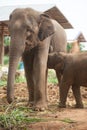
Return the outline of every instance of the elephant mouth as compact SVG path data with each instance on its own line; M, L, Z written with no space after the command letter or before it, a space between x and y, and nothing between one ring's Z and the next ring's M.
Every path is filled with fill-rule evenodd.
M34 43L27 41L29 40L26 40L25 45L25 51L29 51L38 45L36 44L38 43Z
M25 51L29 51L37 46L40 42L39 38L35 35L31 37L27 37L25 41Z

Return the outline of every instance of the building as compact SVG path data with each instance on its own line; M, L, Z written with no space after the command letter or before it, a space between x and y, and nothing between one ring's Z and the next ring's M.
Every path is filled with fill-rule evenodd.
M67 31L66 29L67 39L68 45L70 45L70 49L68 51L71 53L75 53L80 52L80 43L82 43L86 42L86 40L82 32L75 29L68 29Z

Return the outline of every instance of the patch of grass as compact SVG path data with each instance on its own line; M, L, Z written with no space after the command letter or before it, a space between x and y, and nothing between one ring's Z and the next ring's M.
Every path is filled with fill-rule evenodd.
M48 72L48 81L47 79L48 83L50 83L57 84L58 82L58 80L57 80L55 71L51 69L49 69ZM17 76L15 80L16 83L22 83L26 82L26 80L25 76ZM0 84L0 86L5 86L7 83L7 77L6 75L4 79L1 79Z
M7 75L4 74L2 79L2 77L0 77L0 87L6 85L7 81ZM1 70L1 65L0 67L0 72ZM2 74L1 73L1 75L2 75Z
M72 120L69 118L65 118L61 120L59 120L64 122L67 123L75 123L77 121Z
M15 80L16 83L21 83L26 82L26 80L24 76L18 76Z
M22 83L26 82L26 80L24 76L20 76L16 78L15 81L17 83ZM6 75L4 80L4 78L0 80L0 87L3 86L7 85L7 77Z
M4 56L4 65L8 65L9 60L9 56Z
M0 87L3 86L5 86L7 83L7 81L1 80L0 83Z
M0 115L0 126L4 127L6 129L19 128L23 125L24 127L24 123L26 126L26 124L38 122L42 121L42 119L38 118L31 117L27 116L25 112L22 110L18 109L14 109L9 113L7 113L7 112L3 114Z
M26 113L27 112L31 113L35 112L31 109L28 108L30 107L21 106L19 107L18 108L19 111L24 111Z
M50 83L57 84L58 82L58 80L57 80L55 71L53 69L49 69L48 72L48 83Z

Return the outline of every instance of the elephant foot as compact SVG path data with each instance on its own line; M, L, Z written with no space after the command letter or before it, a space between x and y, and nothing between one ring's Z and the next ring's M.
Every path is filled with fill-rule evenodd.
M36 111L45 111L47 109L43 107L33 107L33 110Z
M36 111L45 111L47 108L47 104L37 103L39 104L34 104L33 106L33 110Z
M60 108L66 108L66 105L62 103L59 103L58 106Z
M82 104L77 104L76 103L75 108L84 108L84 105Z
M33 101L29 101L28 105L29 107L33 107L34 102Z

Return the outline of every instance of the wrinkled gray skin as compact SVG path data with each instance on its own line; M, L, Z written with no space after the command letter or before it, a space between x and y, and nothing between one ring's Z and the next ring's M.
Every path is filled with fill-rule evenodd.
M14 84L16 69L20 58L22 55L22 60L23 58L25 72L27 83L29 94L29 103L32 104L35 109L43 109L47 108L47 95L46 91L47 79L47 62L49 50L49 48L50 44L53 48L53 51L66 51L66 43L67 45L66 35L64 29L54 20L53 20L48 16L47 15L40 12L34 10L30 8L27 8L23 9L18 9L14 10L10 16L9 25L9 29L11 37L10 55L9 68L8 78L7 85L7 99L10 104L14 99Z
M66 107L66 102L67 96L70 86L72 86L72 90L76 101L76 103L75 107L78 108L83 108L83 105L81 97L80 86L84 86L87 87L87 52L80 53L76 54L68 54L61 52L59 53L55 52L50 54L49 53L48 60L48 67L52 69L54 69L62 74L61 80L60 83L60 102L59 107Z

